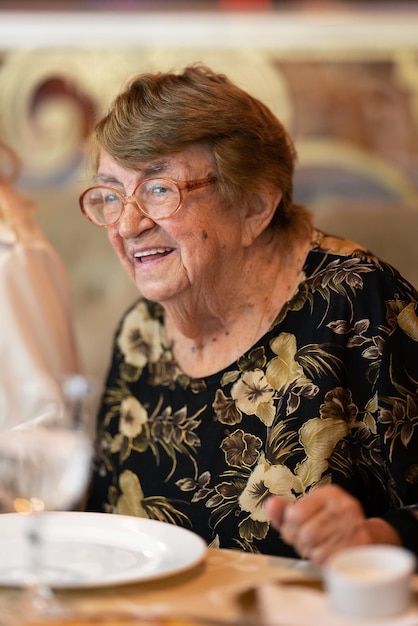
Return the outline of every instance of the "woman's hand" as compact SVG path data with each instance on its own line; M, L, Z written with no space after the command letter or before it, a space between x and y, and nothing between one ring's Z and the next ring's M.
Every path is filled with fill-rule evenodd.
M318 565L322 565L334 553L348 547L377 543L400 545L400 539L393 527L383 520L378 518L366 519L359 501L336 485L329 485L313 490L293 503L274 495L265 503L266 511L273 527L279 531L283 540L294 547L301 557L308 559Z

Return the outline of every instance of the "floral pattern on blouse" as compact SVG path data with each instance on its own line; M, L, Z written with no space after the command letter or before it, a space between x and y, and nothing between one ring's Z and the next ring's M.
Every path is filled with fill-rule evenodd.
M142 516L187 527L198 533L212 546L283 555L294 555L270 526L262 506L269 495L278 494L292 501L322 484L337 483L360 500L367 516L381 516L418 502L418 293L395 269L350 242L319 234L307 258L297 291L281 311L265 336L235 362L217 374L194 380L179 369L164 333L164 310L157 304L141 299L124 315L116 334L112 360L99 414L96 457L88 510Z

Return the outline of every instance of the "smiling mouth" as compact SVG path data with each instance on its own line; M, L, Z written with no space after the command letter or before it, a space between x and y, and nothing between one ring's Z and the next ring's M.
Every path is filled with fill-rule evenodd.
M153 248L155 249L150 249L142 252L138 252L134 254L134 258L140 261L141 263L150 260L154 260L154 259L163 257L167 255L172 252L172 248Z

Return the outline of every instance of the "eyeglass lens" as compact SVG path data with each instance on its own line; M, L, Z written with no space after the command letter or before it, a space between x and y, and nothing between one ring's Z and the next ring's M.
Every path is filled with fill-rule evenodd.
M164 179L153 179L142 182L136 189L134 193L135 200L144 213L155 219L160 219L168 216L175 212L179 205L181 198L179 189L174 182ZM124 197L115 190L107 187L93 187L85 193L82 200L84 209L94 222L101 224L111 224L116 222L119 218L122 212L124 203Z

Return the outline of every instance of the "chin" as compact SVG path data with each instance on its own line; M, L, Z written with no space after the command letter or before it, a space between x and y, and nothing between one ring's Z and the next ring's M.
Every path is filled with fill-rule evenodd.
M135 283L142 297L146 298L148 300L162 304L173 296L173 291L171 286L165 285L151 285L147 284L137 276L135 279Z

